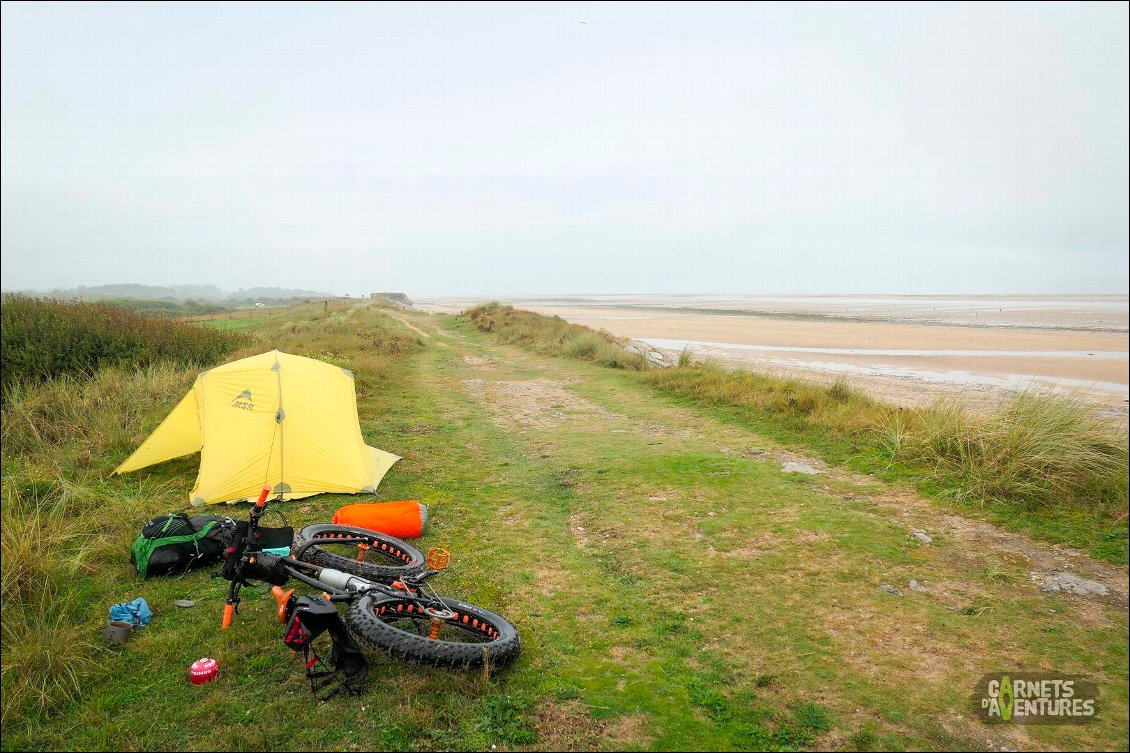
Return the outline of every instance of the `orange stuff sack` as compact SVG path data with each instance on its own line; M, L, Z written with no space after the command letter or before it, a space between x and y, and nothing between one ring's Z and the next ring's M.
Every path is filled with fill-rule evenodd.
M365 528L399 538L416 538L422 535L427 525L427 509L425 505L414 500L377 503L360 503L347 505L336 511L333 517L334 524Z

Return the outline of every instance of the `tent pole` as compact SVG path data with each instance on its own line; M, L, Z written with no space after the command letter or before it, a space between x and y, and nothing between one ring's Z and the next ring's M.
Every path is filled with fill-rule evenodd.
M276 412L276 421L278 425L279 442L280 450L280 471L279 486L285 483L285 450L284 442L285 430L283 424L285 416L283 405L283 400L281 376L281 366L277 349L275 355L275 365L274 370L276 371L278 396L278 408Z

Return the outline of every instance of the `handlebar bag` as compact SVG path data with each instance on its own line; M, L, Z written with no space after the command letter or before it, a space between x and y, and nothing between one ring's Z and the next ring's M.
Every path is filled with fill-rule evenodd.
M267 552L260 552L255 557L255 562L249 565L248 578L262 581L279 586L285 585L289 579L289 575L286 570L286 559Z
M222 557L226 558L221 573L224 578L230 581L236 579L238 567L245 547L249 525L248 521L240 521L233 524L233 532L230 543L226 545L222 552ZM258 542L260 550L282 547L289 547L293 544L294 532L293 528L288 526L272 528L260 525L258 529L259 535ZM283 585L270 579L262 578L278 585Z

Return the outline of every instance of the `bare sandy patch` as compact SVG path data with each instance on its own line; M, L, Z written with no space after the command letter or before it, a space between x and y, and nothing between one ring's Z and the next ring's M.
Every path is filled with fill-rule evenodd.
M566 386L576 383L576 379L557 380L543 379L497 381L478 379L466 379L461 381L465 390L485 407L499 425L523 429L539 429L556 427L568 421L587 420L598 420L606 422L626 422L626 418L606 410L596 404L569 391Z
M829 477L863 487L859 493L840 493L827 486L817 487L824 493L850 501L860 501L875 508L888 519L900 521L906 527L908 536L920 529L935 540L922 546L942 547L949 541L961 542L961 546L947 548L945 553L964 569L983 569L1001 565L1027 567L1033 575L1015 586L1038 591L1038 584L1054 573L1067 572L1101 583L1110 591L1104 595L1047 594L1076 601L1088 599L1108 603L1126 612L1130 587L1127 570L1094 559L1078 551L1059 545L1034 541L1025 535L1004 530L987 522L942 512L937 506L910 490L882 485L871 477L832 470Z
M904 613L885 612L867 603L854 602L847 604L832 604L820 608L815 623L821 625L842 659L862 675L872 677L905 674L908 683L913 680L940 683L974 673L979 665L979 659L951 641L936 639L927 625L908 620Z
M796 542L803 545L809 545L819 543L823 543L831 540L831 535L826 532L820 531L814 531L806 529L802 529L797 532L793 539Z
M649 719L647 715L640 714L636 715L625 715L604 724L604 738L612 749L620 749L629 744L645 746L652 737L645 732Z
M491 360L487 358L473 354L465 353L461 355L464 363L477 368L488 369L492 369L495 367L495 363Z
M564 701L544 700L534 709L534 724L539 736L539 747L543 749L562 751L605 749L620 749L628 745L645 746L650 738L645 732L647 717L643 715L629 715L610 720L594 719L585 705L577 700Z
M574 590L576 585L576 577L564 569L552 564L544 564L535 571L535 582L541 594L547 596L553 596L557 594Z
M781 538L770 532L765 532L755 537L747 540L741 545L723 553L727 557L743 559L761 557L779 550L782 543Z

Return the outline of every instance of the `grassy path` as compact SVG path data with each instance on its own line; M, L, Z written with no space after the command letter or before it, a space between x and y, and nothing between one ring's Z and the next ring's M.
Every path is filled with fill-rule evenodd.
M429 504L433 523L420 548L442 545L454 552L454 565L438 587L510 617L523 635L523 656L514 668L489 680L374 660L367 694L314 704L296 659L280 642L270 595L250 593L235 630L217 631L225 584L197 572L180 580L136 582L122 558L106 563L98 576L123 583L121 597L145 596L158 612L154 625L119 654L106 654L114 670L55 715L4 735L4 748L382 749L583 748L733 749L858 748L1127 748L1127 631L1125 606L1043 593L1030 582L1031 557L1019 546L978 538L953 518L938 525L933 545L911 538L910 529L929 526L936 511L914 506L903 491L861 479L783 473L779 462L789 454L760 436L662 397L626 373L504 347L454 319L399 312L389 327L424 331L424 349L406 362L403 378L386 389L362 391L359 408L367 442L404 455L380 488L383 499L419 498ZM1021 669L1085 674L1099 685L1103 720L1083 727L989 728L974 719L968 701L974 683L982 674ZM285 511L295 525L326 519L348 498L325 496L292 503ZM220 683L192 689L185 678L188 664L205 654L218 657L224 670ZM155 479L189 481L192 463L179 463ZM126 495L139 481L109 483L107 495ZM194 598L198 607L177 612L171 601ZM903 597L880 592L883 582L900 587ZM906 588L913 577L929 591Z
M618 608L591 618L615 639L603 671L621 677L614 692L592 696L597 704L623 708L641 664L653 666L665 680L639 680L640 709L656 713L670 737L649 741L661 747L687 744L678 729L714 745L759 745L771 729L804 737L803 721L815 706L827 710L829 724L821 745L909 745L982 747L990 743L1056 747L1089 737L1097 731L1059 728L1006 737L969 718L968 695L976 679L987 672L1023 668L1054 669L1102 678L1108 701L1121 707L1126 697L1126 602L1107 604L1043 595L1028 578L1033 559L1045 566L1057 553L1009 534L938 511L904 491L858 478L783 474L778 460L787 454L759 436L677 406L642 389L631 375L500 347L448 321L447 328L463 336L450 343L464 358L461 383L528 455L559 469L570 503L568 529L573 548L600 562ZM577 572L572 566L539 573L547 588L569 594ZM1126 582L1117 569L1077 558L1072 565ZM934 543L924 545L909 534L933 518ZM1116 745L1126 720L1110 716L1108 744ZM899 586L905 596L891 597L878 589L883 582ZM668 703L662 713L641 700L659 697ZM909 590L911 578L926 586L926 593ZM678 708L696 712L680 724Z

